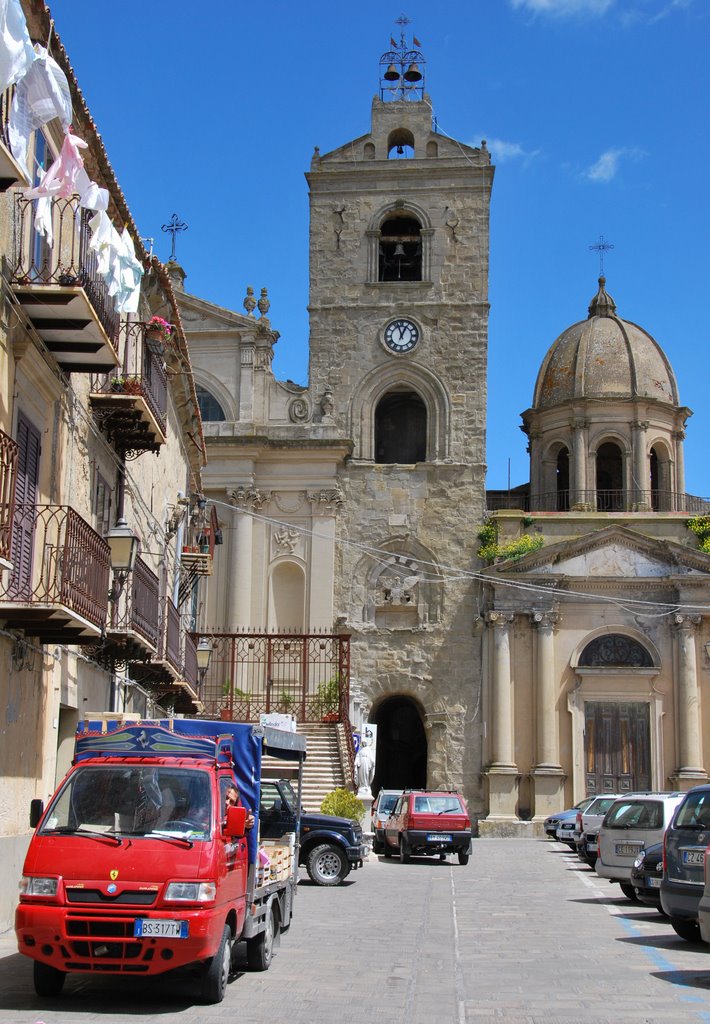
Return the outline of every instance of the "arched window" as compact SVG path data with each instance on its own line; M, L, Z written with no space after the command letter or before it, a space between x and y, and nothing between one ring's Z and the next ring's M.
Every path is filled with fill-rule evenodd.
M620 668L648 668L653 667L653 660L648 650L633 638L620 634L606 634L595 638L584 648L579 661L579 667Z
M203 422L219 422L227 420L225 414L221 406L217 400L209 391L199 385L196 385L196 393L201 416Z
M654 511L674 509L674 500L675 496L672 492L671 464L667 450L664 445L654 445L650 450L651 506Z
M565 447L561 447L557 455L556 474L556 503L557 511L569 511L569 450Z
M413 158L415 154L414 147L414 137L411 131L402 128L393 130L389 135L388 140L388 158L405 159L409 159Z
M421 226L418 220L402 212L385 220L380 229L379 256L379 281L422 281L422 259Z
M607 442L598 447L596 461L596 502L597 510L611 512L625 510L625 501L623 477L623 460L621 451L617 443Z
M396 391L386 394L378 403L375 413L375 462L382 464L411 464L426 461L427 416L425 404L417 393L406 391Z

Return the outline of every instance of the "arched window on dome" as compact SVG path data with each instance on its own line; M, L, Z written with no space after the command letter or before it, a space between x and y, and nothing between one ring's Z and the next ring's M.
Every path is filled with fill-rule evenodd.
M419 395L410 391L393 391L386 394L379 402L375 411L375 462L379 464L402 464L407 465L426 461L427 419L426 406Z
M561 446L557 454L556 467L556 507L557 511L569 511L570 506L569 497L569 453L568 448Z
M422 281L422 249L421 226L418 220L409 214L402 212L390 217L382 223L380 230L378 280L384 282L409 281Z
M625 511L624 471L623 456L618 444L611 442L606 442L599 446L596 456L596 507L598 511L614 512Z
M196 393L201 417L204 422L221 422L226 420L225 414L220 404L214 396L202 386L196 384Z

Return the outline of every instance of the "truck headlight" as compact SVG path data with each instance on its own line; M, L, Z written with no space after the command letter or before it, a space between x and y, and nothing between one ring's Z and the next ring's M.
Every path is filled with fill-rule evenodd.
M55 877L46 877L22 876L20 880L19 885L21 895L45 897L56 897L59 883L59 879Z
M216 884L213 882L198 882L172 882L168 884L164 898L166 901L203 902L211 902L215 900L216 896Z

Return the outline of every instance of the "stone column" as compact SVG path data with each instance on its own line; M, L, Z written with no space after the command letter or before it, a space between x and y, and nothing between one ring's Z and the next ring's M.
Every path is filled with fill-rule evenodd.
M631 511L646 511L651 507L650 498L650 465L646 450L646 435L649 425L649 421L640 421L632 424L633 438L632 461L633 472L632 489L633 494Z
M680 511L685 511L683 495L685 494L685 478L684 455L683 443L685 436L685 430L679 430L673 433L673 439L675 443L675 479L671 482L671 487L676 493L676 504L674 508Z
M677 614L675 618L675 630L677 654L676 704L678 717L678 765L674 779L675 785L679 788L686 789L708 778L703 766L700 720L701 713L697 677L697 665L695 639L696 629L701 620L699 616L688 616Z
M559 743L557 705L558 684L555 672L554 651L554 627L558 619L557 614L550 612L535 612L530 615L535 634L535 660L534 664L536 739L536 764L532 772L534 789L534 820L542 820L562 807L565 775L559 762Z
M230 563L230 578L228 596L228 617L227 628L229 632L235 632L242 628L251 626L252 561L253 543L253 520L246 510L251 504L249 491L242 486L228 493L230 500L238 511L234 515L234 522Z
M570 508L574 511L585 511L591 507L590 498L588 493L589 485L587 477L587 421L583 419L575 419L571 425L572 431L573 481L571 481Z
M312 528L310 562L309 612L308 619L309 628L330 628L333 620L334 606L333 583L334 579L335 539L336 516L343 507L344 499L342 491L338 488L330 488L306 494L312 509L311 518Z
M514 619L513 613L493 611L487 614L487 622L491 632L491 712L489 716L491 743L491 761L487 771L489 786L489 810L488 819L517 820L516 812L519 775L514 760L513 725L513 696L510 647L510 625Z

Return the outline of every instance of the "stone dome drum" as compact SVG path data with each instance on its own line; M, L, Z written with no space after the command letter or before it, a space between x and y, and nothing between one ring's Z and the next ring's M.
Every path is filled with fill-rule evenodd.
M659 344L641 327L617 316L615 303L605 290L605 278L600 277L598 292L590 304L588 318L569 327L556 339L544 358L535 386L533 408L540 410L582 398L605 399L624 399L643 398L675 406L679 403L676 379L669 362Z

